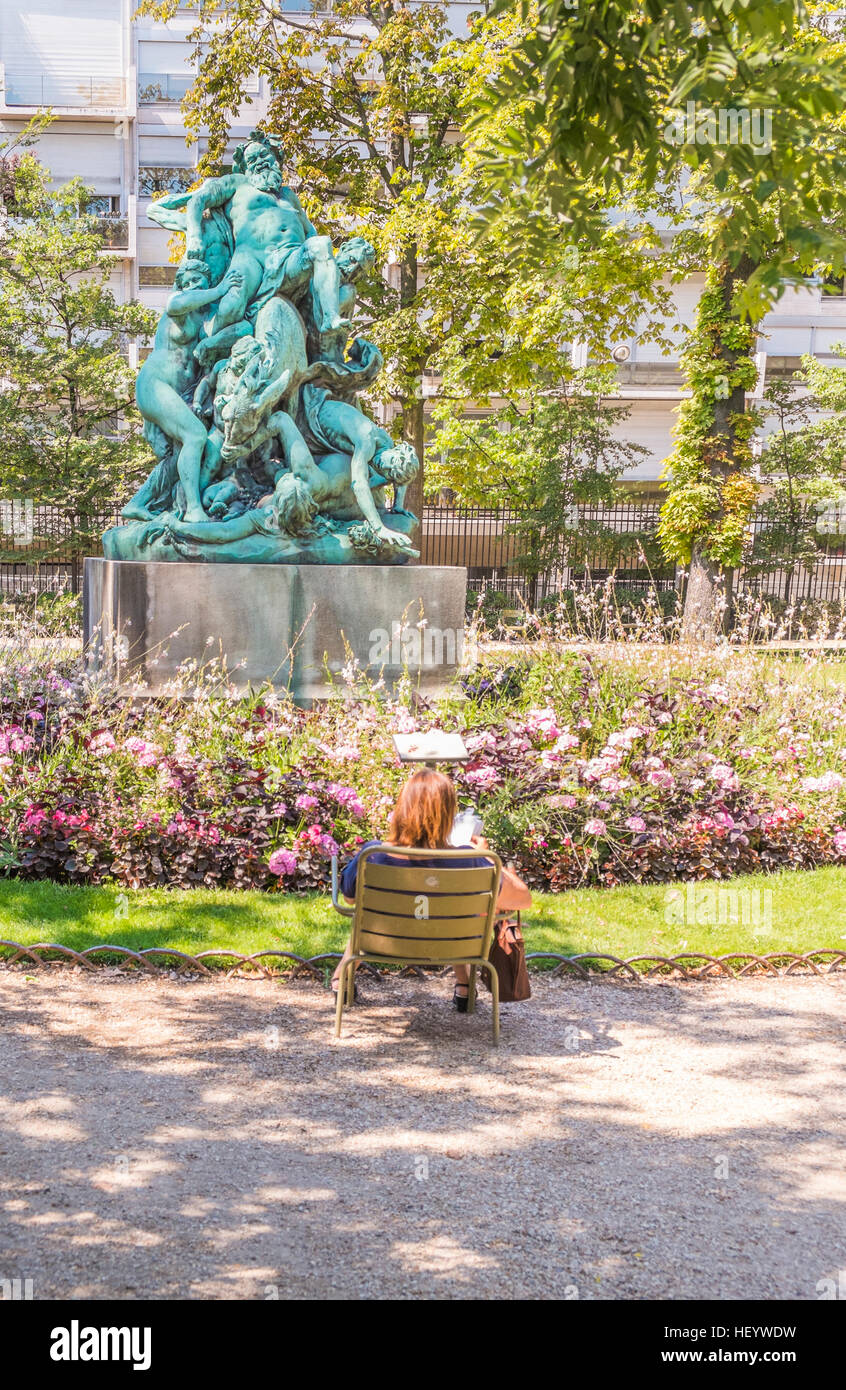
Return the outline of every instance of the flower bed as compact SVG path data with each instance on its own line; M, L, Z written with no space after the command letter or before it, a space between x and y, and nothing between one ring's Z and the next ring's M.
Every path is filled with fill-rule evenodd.
M477 806L491 842L536 886L560 890L584 884L655 882L814 866L846 861L846 692L839 667L732 651L689 659L668 648L653 651L556 653L541 648L522 663L483 665L435 707L411 696L388 702L375 690L348 686L320 710L304 712L267 693L244 701L212 697L208 681L187 675L183 691L167 702L126 703L92 687L74 662L7 661L0 673L0 834L5 873L70 882L304 890L327 885L331 855L383 834L395 795L407 773L394 754L391 733L435 726L463 731L473 758L456 772L461 802Z

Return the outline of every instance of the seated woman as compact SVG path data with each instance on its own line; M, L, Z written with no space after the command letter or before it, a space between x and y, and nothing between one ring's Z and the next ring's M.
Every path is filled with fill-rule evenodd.
M385 841L369 841L341 873L340 889L348 901L354 901L360 853L375 844L384 843L391 846L439 849L456 848L448 843L457 811L456 788L449 777L433 769L424 768L416 772L402 789L391 816L389 838ZM528 909L532 903L530 890L515 873L503 866L497 905L497 912ZM456 982L453 997L454 1007L461 1013L467 1012L469 967L458 963L454 968ZM489 860L468 855L466 859L445 861L433 853L431 860L423 861L426 867L436 868L444 866L466 868L487 867ZM336 994L342 965L351 955L349 942L333 976L332 987ZM403 858L398 855L381 854L372 857L369 862L403 864ZM469 849L488 850L488 843L484 838L471 837Z

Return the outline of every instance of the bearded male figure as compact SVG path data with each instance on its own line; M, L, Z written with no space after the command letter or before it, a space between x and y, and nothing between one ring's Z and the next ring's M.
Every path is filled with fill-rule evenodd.
M228 272L241 275L241 285L230 289L220 302L211 330L213 334L244 319L248 306L254 308L278 292L293 300L308 294L310 313L326 352L340 353L349 321L341 313L339 299L341 276L329 237L318 236L294 192L285 186L276 156L270 146L258 138L249 141L239 161L245 171L207 180L191 196L186 208L187 255L198 254L203 245L205 212L221 208L232 226L234 249Z

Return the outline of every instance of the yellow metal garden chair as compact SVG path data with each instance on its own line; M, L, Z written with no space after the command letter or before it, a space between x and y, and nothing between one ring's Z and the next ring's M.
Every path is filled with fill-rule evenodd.
M501 861L494 852L471 849L437 850L378 845L364 850L359 860L354 907L340 903L337 890L337 862L333 861L333 903L340 912L352 918L351 958L345 963L338 984L335 1036L340 1037L344 1007L353 1003L356 967L362 962L409 965L466 965L470 966L467 1013L475 1012L477 969L488 966L491 985L494 1044L499 1040L499 1005L497 972L488 965L501 872ZM482 867L450 867L450 861L466 861L470 857L488 860ZM393 864L373 863L373 856L389 854L408 862ZM439 862L437 869L412 862L416 859L431 861L436 856Z

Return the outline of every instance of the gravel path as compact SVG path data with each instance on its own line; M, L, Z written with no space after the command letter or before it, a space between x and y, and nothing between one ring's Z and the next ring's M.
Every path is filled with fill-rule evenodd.
M364 1005L348 1015L341 1045L333 1043L330 996L314 983L211 982L15 969L0 973L0 1278L32 1278L35 1298L488 1298L499 1297L817 1299L817 1282L846 1270L846 1170L843 1159L846 977L631 986L536 979L534 1000L504 1008L502 1046L490 1048L487 996L474 1019L452 1014L446 980L363 981Z

